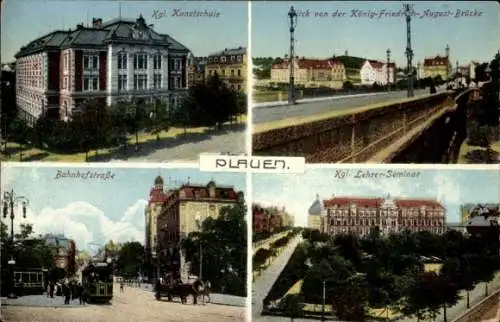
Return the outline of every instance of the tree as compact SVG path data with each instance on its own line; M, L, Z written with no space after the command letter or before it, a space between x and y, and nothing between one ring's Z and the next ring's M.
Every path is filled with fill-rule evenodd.
M214 291L241 296L246 295L246 264L247 256L246 247L241 247L241 245L246 245L246 223L245 219L246 211L246 206L243 201L239 201L235 206L230 206L222 208L216 218L210 217L203 221L200 232L194 232L189 234L187 238L183 240L181 245L185 252L187 261L191 263L191 268L194 274L199 274L200 244L203 253L202 278L210 281Z
M332 308L335 315L339 320L356 321L365 321L366 313L368 306L368 294L367 290L368 286L364 277L364 276L355 274L346 280L338 284L332 299Z
M279 303L279 308L286 316L290 317L290 321L293 322L295 318L300 317L303 313L304 306L303 301L303 297L298 294L287 294Z
M118 252L118 258L115 266L116 270L120 275L133 278L137 277L139 273L142 269L144 262L144 247L138 242L127 242L122 244Z
M258 270L259 271L261 270L263 265L265 265L272 253L270 250L264 248L260 248L255 254L253 257L253 268Z

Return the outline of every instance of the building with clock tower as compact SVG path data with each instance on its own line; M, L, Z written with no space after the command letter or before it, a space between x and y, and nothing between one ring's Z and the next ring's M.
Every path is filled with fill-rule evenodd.
M188 86L187 69L189 49L169 35L157 32L141 16L134 20L120 19L104 22L99 18L94 18L91 28L80 24L73 30L56 30L27 44L16 55L16 102L21 115L31 124L43 115L53 118L66 120L70 119L73 111L88 98L99 98L109 106L119 101L140 98L148 102L161 101L167 103L168 108L175 108L186 94Z

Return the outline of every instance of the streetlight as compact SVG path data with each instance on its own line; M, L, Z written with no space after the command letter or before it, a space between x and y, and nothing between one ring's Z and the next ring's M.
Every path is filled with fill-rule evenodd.
M10 240L13 248L14 238L14 217L15 219L14 205L21 204L23 208L23 218L26 218L26 209L30 201L25 197L16 195L13 189L10 191L4 192L3 199L3 218L7 218L7 216L10 216L11 224L11 233ZM8 213L10 209L10 214Z
M411 19L412 9L410 4L404 4L405 14L406 18L407 32L407 46L405 52L406 57L407 55L407 97L414 97L413 88L413 66L412 68L413 51L411 45Z
M289 100L289 104L295 104L296 100L294 72L294 59L295 55L294 50L294 35L295 29L297 25L297 13L292 5L288 13L289 22L290 42L290 77L289 81L290 85Z
M324 279L322 282L322 316L321 320L324 321L325 319L325 306L326 292L326 288L325 286L326 282Z
M10 277L11 282L11 286L8 294L8 298L15 299L13 298L17 298L17 297L14 292L15 290L14 271L14 266L16 263L16 262L12 256L11 258L8 262Z
M200 213L196 213L196 217L195 217L197 224L199 232L199 279L202 280L202 268L203 256L202 252L201 235L201 222L202 224Z

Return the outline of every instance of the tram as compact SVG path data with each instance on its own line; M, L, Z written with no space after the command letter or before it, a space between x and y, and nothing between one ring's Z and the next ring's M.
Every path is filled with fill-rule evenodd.
M85 268L82 272L82 285L87 298L87 302L108 302L112 299L113 295L113 284L112 267L106 263L97 263L95 264L91 264Z
M14 271L14 286L17 291L22 294L43 294L45 290L45 276L44 271L36 269L31 270Z

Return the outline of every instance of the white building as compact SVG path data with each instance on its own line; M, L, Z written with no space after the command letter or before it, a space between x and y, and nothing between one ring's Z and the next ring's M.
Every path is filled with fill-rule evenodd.
M388 64L372 60L365 61L360 70L361 85L371 85L375 84L384 85L388 84L388 77L391 84L395 83L395 63L389 63L389 67Z
M74 30L52 32L29 43L16 54L16 98L18 107L28 122L32 124L42 115L65 120L69 119L74 109L86 100L93 98L102 99L103 103L109 105L121 100L129 100L133 98L141 98L148 102L155 100L166 102L170 108L175 108L187 92L188 49L168 35L157 33L141 16L135 20L118 19L103 23L101 19L94 18L92 28L80 25Z

